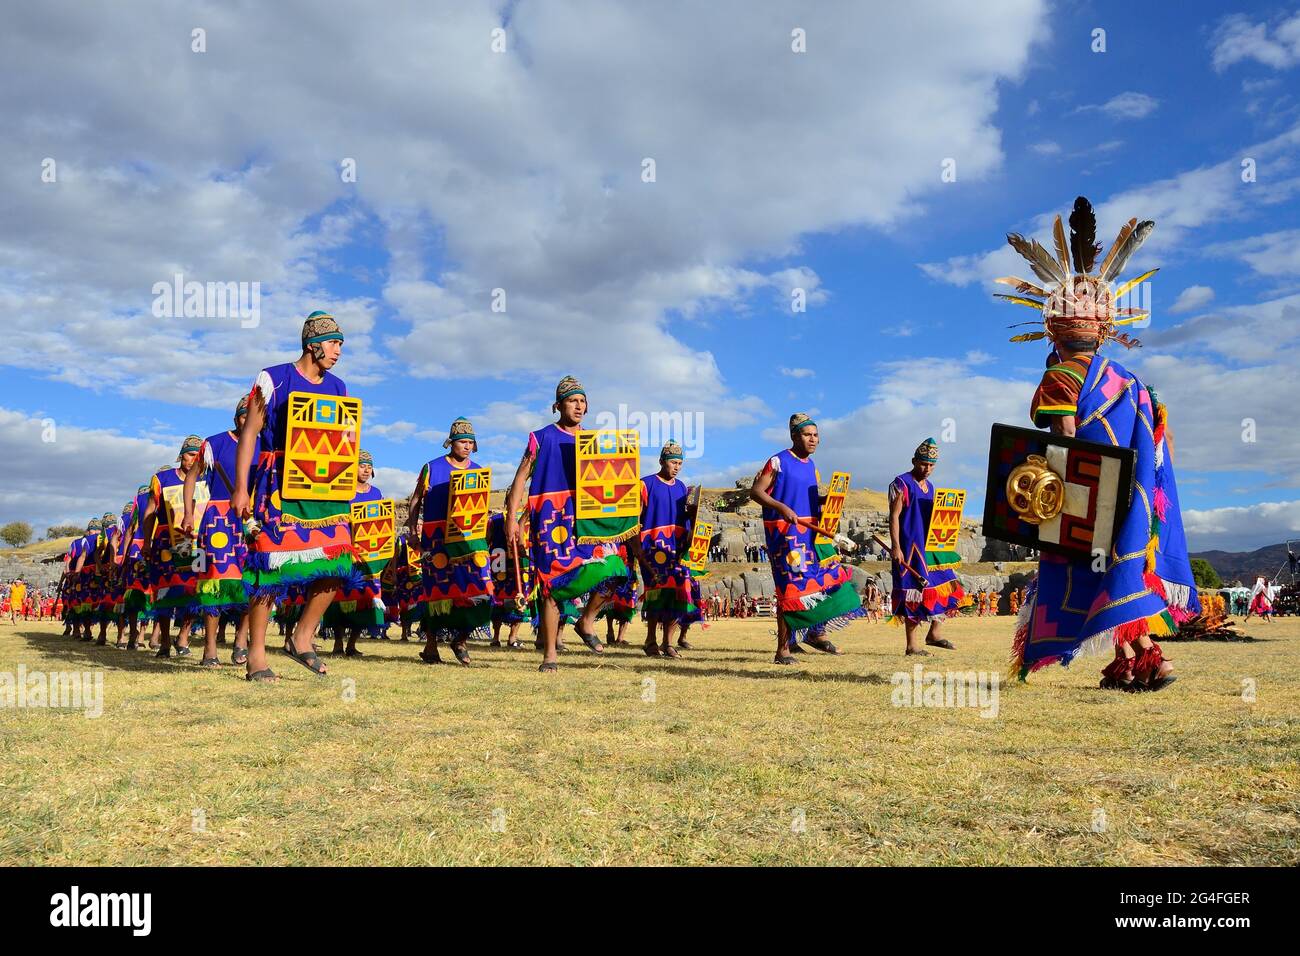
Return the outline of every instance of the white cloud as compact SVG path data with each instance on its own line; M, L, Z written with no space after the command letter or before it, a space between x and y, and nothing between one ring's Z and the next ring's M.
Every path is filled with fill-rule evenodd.
M1193 285L1184 289L1178 296L1175 302L1166 310L1171 314L1179 314L1197 309L1209 303L1214 297L1214 292L1211 287L1199 285Z
M1300 536L1300 499L1202 510L1184 508L1183 515L1184 527L1193 551L1219 550L1236 551L1249 551Z
M1060 154L1062 149L1058 143L1051 141L1042 142L1031 144L1029 148L1034 152L1040 155L1049 156Z
M1132 275L1160 264L1160 257L1179 249L1188 239L1199 238L1201 226L1252 216L1292 197L1300 188L1295 154L1300 142L1300 124L1277 136L1263 142L1246 146L1240 153L1270 164L1277 175L1266 182L1242 184L1240 158L1238 154L1217 164L1197 168L1115 194L1100 203L1093 199L1098 221L1097 236L1107 248L1122 224L1134 216L1155 221L1157 227L1125 271ZM980 283L990 284L995 276L1029 275L1028 264L1005 243L987 251L951 257L943 262L919 263L918 268L935 280L958 286ZM1049 240L1052 221L1057 214L1067 217L1073 199L1063 195L1059 208L1036 214L1017 230L1043 241ZM991 230L1018 228L1014 222L991 226Z
M1098 111L1115 120L1141 119L1153 113L1159 105L1159 100L1146 94L1130 91L1119 94L1102 104L1091 104L1078 107L1074 112Z
M923 357L879 364L865 404L840 417L817 416L822 441L816 457L823 476L836 469L852 472L854 487L885 488L892 479L910 466L911 456L918 444L928 436L941 440L941 461L935 479L941 487L966 487L971 516L982 507L987 468L989 423L997 421L1028 426L1028 406L1036 381L979 374L980 354L975 352L973 361ZM773 426L762 433L775 450L789 439L785 429ZM935 382L961 381L960 389L934 388Z
M805 368L790 368L782 367L780 371L782 375L794 378L805 378L813 376L815 373L813 370Z
M366 423L365 432L371 436L379 436L395 443L401 443L421 431L420 426L412 422L401 420L391 423Z
M784 298L798 286L816 306L829 296L812 270L797 264L763 272L743 263L798 255L802 236L859 225L888 229L910 216L938 189L940 160L957 156L969 181L995 173L1003 159L995 116L999 83L1019 77L1047 28L1042 0L1008 0L975 8L955 0L935 10L923 45L898 44L914 15L904 8L870 9L851 3L797 9L817 48L804 57L789 52L787 16L736 2L675 9L641 4L545 5L527 0L509 6L507 55L492 54L485 39L503 16L498 2L480 0L437 7L436 29L427 3L394 3L376 17L365 5L203 7L211 52L193 55L185 42L194 15L183 4L145 3L129 21L97 5L79 12L77 32L43 9L6 25L0 49L13 80L0 94L0 217L27 225L0 238L0 304L24 350L7 350L1 361L132 396L227 408L263 364L293 357L300 318L314 306L333 310L350 336L339 374L358 386L378 379L400 355L403 373L432 378L487 377L511 383L498 400L518 403L576 367L589 366L593 399L652 407L666 395L689 395L723 428L752 422L768 412L761 399L732 387L714 353L679 339L673 323L709 312L743 313L755 294ZM144 320L151 284L179 270L194 278L263 282L263 323L250 331L207 322ZM382 283L340 302L323 293L351 241L381 242L389 255ZM59 183L42 184L32 156L59 160ZM321 49L335 62L382 64L382 68L322 73ZM357 160L357 183L340 181L344 157ZM507 290L507 312L490 311L491 291ZM645 156L657 162L657 182L640 181ZM634 357L638 374L629 378L621 363Z
M1271 277L1300 276L1300 228L1272 232L1240 240L1213 244L1205 248L1208 254L1235 257L1245 262L1257 273Z
M1254 23L1246 15L1236 14L1226 17L1216 29L1212 38L1212 60L1215 70L1221 71L1238 62L1249 60L1277 69L1287 69L1300 63L1300 12L1278 24L1271 34L1267 23Z
M373 484L381 490L386 497L396 500L403 500L409 497L413 491L418 477L418 472L395 468L386 467L381 464L376 467L374 474Z
M50 430L46 416L0 407L0 460L5 463L5 478L0 487L0 524L16 520L28 521L40 536L53 524L82 524L109 511L120 512L139 485L146 483L158 468L174 461L183 435L176 435L165 441L125 436L111 430L80 428L54 421Z

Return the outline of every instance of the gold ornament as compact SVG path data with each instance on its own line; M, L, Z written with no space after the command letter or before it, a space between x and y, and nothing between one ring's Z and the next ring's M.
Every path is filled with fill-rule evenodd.
M1061 512L1064 502L1064 484L1060 476L1049 467L1045 458L1031 454L1024 462L1013 469L1007 478L1006 489L1008 503L1023 521L1036 525L1056 517Z

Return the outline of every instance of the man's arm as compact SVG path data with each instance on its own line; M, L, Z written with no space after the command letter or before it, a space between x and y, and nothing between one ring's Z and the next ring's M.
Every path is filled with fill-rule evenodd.
M187 536L192 535L194 527L194 494L198 475L204 466L202 456L198 456L186 472L183 491L184 512L181 529Z
M418 538L419 534L423 508L423 500L426 494L427 473L423 468L411 495L407 502L408 512L406 527L411 536Z
M750 493L751 500L777 512L783 516L786 521L792 524L798 524L798 517L790 507L774 499L769 493L774 483L775 475L766 465L755 477L751 484Z
M890 504L889 525L891 556L892 560L901 565L906 562L901 548L901 541L900 522L904 499L902 494L894 494L891 499Z
M1066 437L1074 437L1076 433L1076 418L1073 414L1063 416L1053 416L1049 422L1049 426L1052 433Z
M152 539L157 517L155 500L151 488L151 493L145 509L145 513L141 523L142 527L142 540L141 551L144 556L148 557L151 549Z
M251 516L248 488L248 476L257 439L265 423L266 413L264 402L260 390L255 388L251 394L255 397L249 400L247 415L239 435L235 468L235 475L231 476L236 486L231 490L231 510L237 518L244 519Z
M505 527L508 544L522 543L519 539L519 526L517 516L534 463L535 453L531 446L525 450L510 486L506 501Z

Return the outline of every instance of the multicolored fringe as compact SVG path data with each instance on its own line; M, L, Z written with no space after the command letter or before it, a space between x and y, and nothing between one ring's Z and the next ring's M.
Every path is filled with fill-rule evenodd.
M792 640L800 640L807 632L815 630L819 634L844 628L855 619L866 615L866 611L862 608L859 596L851 584L845 583L825 592L819 591L802 597L800 601L803 606L801 610L781 609L781 615L790 631Z
M490 636L491 608L489 596L468 605L458 605L449 600L427 601L419 606L423 609L422 628L432 639L445 638L451 640L459 640L465 638L485 638Z
M1178 625L1170 609L1099 632L1072 649L1070 653L1045 657L1037 660L1029 667L1024 664L1025 650L1037 595L1037 574L1027 588L1026 600L1019 613L1008 674L1009 678L1024 681L1028 674L1054 664L1066 667L1077 657L1113 653L1115 649L1145 636L1166 637L1177 635Z
M304 588L317 580L338 579L342 588L358 590L365 585L367 578L354 568L355 547L349 544L293 551L266 552L250 551L244 569L244 582L250 600L270 596L277 599L286 596L291 588Z
M558 575L549 582L549 598L559 603L575 600L592 593L608 593L629 575L626 563L618 550L612 550L601 557L595 557L562 574Z
M896 606L888 620L892 624L899 625L911 620L919 623L941 617L954 617L958 612L966 596L960 582L955 579L933 587L928 587L922 591L915 589L906 589L901 601L896 601Z
M197 599L199 608L204 615L217 616L227 612L241 612L247 608L248 596L243 579L205 579L197 582Z
M1026 588L1026 597L1019 611L1013 641L1012 653L1008 669L1008 679L1024 681L1029 670L1023 665L1029 630L1037 600L1038 574L1035 573Z

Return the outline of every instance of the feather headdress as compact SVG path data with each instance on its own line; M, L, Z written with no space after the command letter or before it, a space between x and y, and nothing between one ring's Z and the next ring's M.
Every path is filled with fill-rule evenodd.
M1154 221L1130 219L1121 229L1095 274L1092 269L1103 248L1096 241L1096 216L1087 198L1078 196L1070 215L1068 249L1064 224L1058 214L1053 224L1053 254L1037 241L1009 232L1007 242L1026 259L1042 286L1014 276L996 278L996 282L1014 287L1016 295L996 294L998 298L1041 311L1043 330L1017 334L1010 339L1014 342L1051 339L1055 342L1087 340L1101 345L1111 338L1128 348L1140 345L1139 341L1117 330L1118 326L1132 324L1150 315L1136 308L1116 308L1124 295L1159 270L1153 269L1112 289L1112 284L1154 228Z

